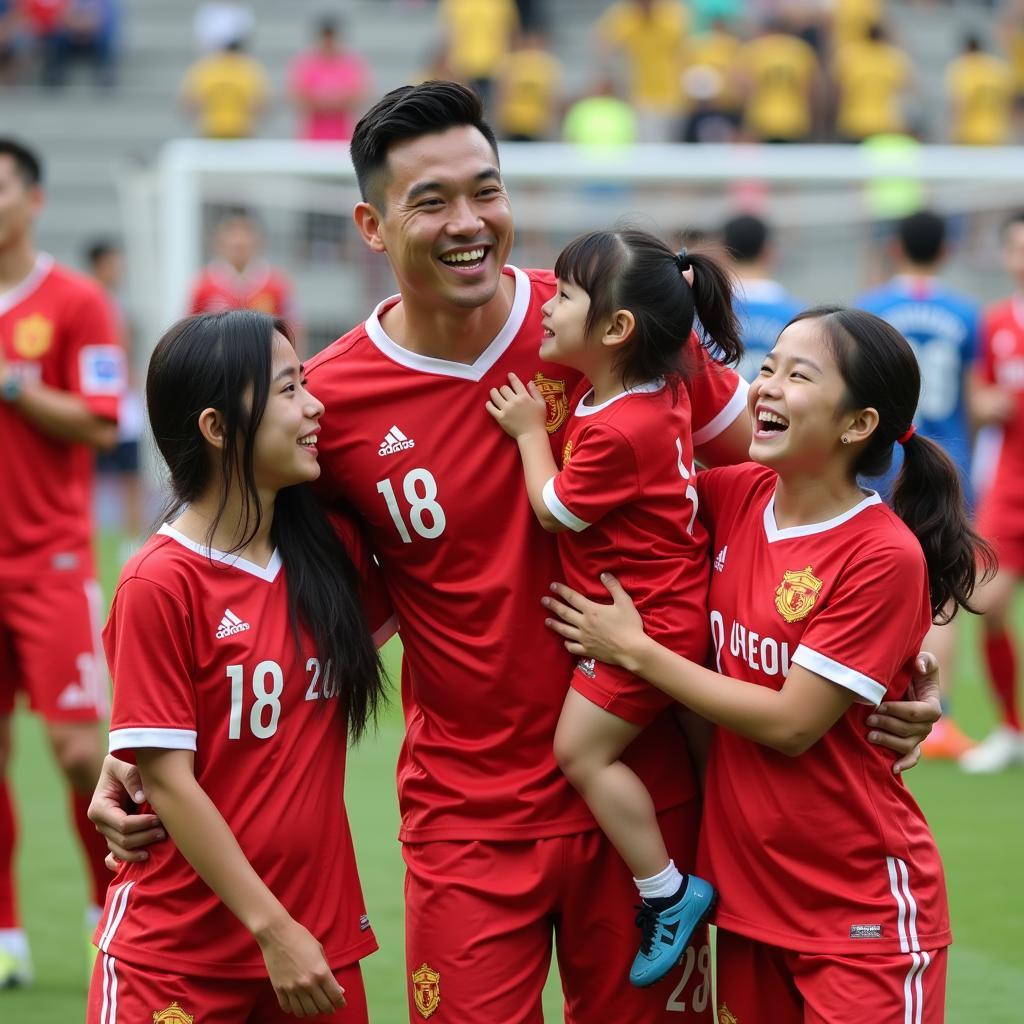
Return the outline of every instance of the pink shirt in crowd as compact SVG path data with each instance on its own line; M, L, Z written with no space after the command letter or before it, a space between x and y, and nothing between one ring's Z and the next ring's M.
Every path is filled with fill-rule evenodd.
M292 94L308 102L356 99L368 91L370 83L368 67L362 58L352 53L327 54L314 50L296 57L290 71L290 86ZM351 138L356 118L347 110L332 110L326 111L304 108L298 137L313 140L347 140Z

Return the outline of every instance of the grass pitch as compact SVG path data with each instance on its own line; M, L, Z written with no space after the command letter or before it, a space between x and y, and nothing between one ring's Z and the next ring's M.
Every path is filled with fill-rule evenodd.
M929 763L916 768L906 779L928 816L942 851L950 894L955 941L950 954L947 1020L952 1024L1019 1024L1024 1012L1024 898L1019 880L1024 851L1024 769L993 776L966 777L952 765ZM87 944L83 921L85 890L82 865L69 822L63 790L47 750L40 723L23 712L16 717L14 779L22 826L18 863L23 917L30 935L37 977L35 987L21 992L0 992L0 1020L5 1024L67 1024L83 1020L87 982ZM350 754L347 799L368 909L381 949L363 963L372 1018L376 1024L403 1024L407 1021L402 924L402 860L396 837L398 825L394 772L402 725L397 702L376 735ZM985 735L992 722L972 623L964 631L954 700L958 722L974 736ZM547 1020L561 1021L560 991L553 975L544 996ZM113 543L104 546L107 593L117 569ZM389 664L397 669L401 649L394 642L387 651ZM1024 637L1024 613L1017 619Z

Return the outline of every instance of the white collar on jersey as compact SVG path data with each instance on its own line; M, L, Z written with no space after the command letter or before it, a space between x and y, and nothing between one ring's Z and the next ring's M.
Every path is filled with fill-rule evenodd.
M663 378L658 378L628 389L597 405L584 405L585 400L593 395L593 388L589 389L579 402L573 413L577 416L586 416L595 414L607 408L615 402L627 396L640 393L644 394L655 393L663 389L666 383Z
M223 552L195 542L165 522L156 533L167 536L188 549L210 560L220 562L247 573L267 582L274 582L280 571L282 564L279 553L276 548L265 568L234 553Z
M54 265L54 258L46 253L40 252L31 271L24 279L12 288L0 294L0 315L4 314L28 297L42 282Z
M494 365L512 343L523 324L531 297L531 287L529 279L523 271L509 265L504 269L512 271L515 281L515 295L508 318L497 335L471 365L413 353L397 344L384 330L380 321L381 314L400 300L400 295L394 295L380 302L364 325L369 337L382 353L396 363L415 370L478 382ZM538 330L537 345L539 350L540 335Z
M808 524L781 529L777 526L774 509L775 495L774 491L764 510L763 519L764 529L768 543L826 532L837 527L856 516L867 508L882 503L880 495L874 491L869 491L857 505L838 516L824 522Z

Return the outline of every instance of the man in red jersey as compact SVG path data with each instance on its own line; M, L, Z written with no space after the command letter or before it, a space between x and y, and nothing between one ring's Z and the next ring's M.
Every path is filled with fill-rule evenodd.
M214 236L214 258L206 265L193 284L189 304L189 313L218 312L230 309L251 308L285 320L294 332L299 329L292 284L286 275L263 258L264 240L258 223L245 208L237 207L230 210L217 224Z
M406 949L411 1020L538 1023L554 935L566 1002L566 1019L576 1024L711 1021L709 950L702 937L663 982L642 991L627 984L638 933L626 908L636 891L628 872L554 761L551 742L574 662L544 625L539 599L560 571L554 539L539 526L528 502L515 443L494 428L484 408L490 389L514 374L535 383L548 402L548 430L557 453L578 374L540 359L541 306L555 291L553 274L509 267L513 222L491 131L472 92L455 84L433 82L388 93L358 124L351 147L364 200L355 207L355 223L368 247L387 254L401 293L381 302L368 319L306 364L311 389L327 407L319 440L320 492L328 505L343 501L359 511L388 584L406 650L401 680L407 733L397 769L406 877ZM655 800L664 837L677 864L692 864L700 805L684 744L670 712L659 717L626 754ZM745 459L750 436L743 382L694 347L699 366L689 383L695 453L705 463ZM92 813L119 855L133 860L133 848L151 840L155 819L118 812L114 783L103 780ZM113 765L110 778L132 779Z
M1002 431L992 479L979 500L978 531L995 546L999 562L998 574L979 589L978 602L984 613L984 652L1000 722L989 736L960 759L961 768L970 773L998 772L1024 760L1024 735L1018 690L1016 646L1011 632L1010 615L1012 600L1024 573L1024 345L1024 212L1012 216L1003 227L1004 264L1016 287L1013 295L989 308L984 316L974 392L971 399L972 414L979 423L996 425Z
M17 692L24 691L31 707L44 717L53 753L72 790L75 825L86 851L92 880L88 923L95 923L107 885L103 847L85 814L103 758L104 738L99 723L108 711L106 677L97 638L101 608L92 555L90 513L94 450L112 447L117 439L116 415L124 379L123 357L107 301L97 286L35 250L32 225L43 204L40 163L33 153L15 141L0 138L0 480L0 747L0 988L31 981L29 950L18 916L12 871L16 829L7 773L11 750L11 719Z

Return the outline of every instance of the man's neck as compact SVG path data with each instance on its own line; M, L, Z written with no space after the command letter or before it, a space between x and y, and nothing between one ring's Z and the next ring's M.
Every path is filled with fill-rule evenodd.
M30 239L26 239L0 250L0 292L6 292L16 287L29 275L36 265L37 253Z
M418 355L468 365L473 364L499 333L509 317L515 294L515 278L503 273L494 297L482 306L471 308L461 308L449 304L443 308L423 306L405 297L381 316L381 325L390 338L400 347Z

